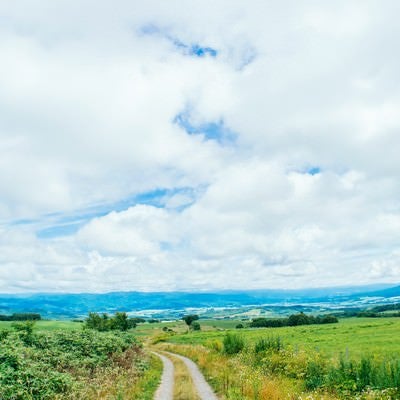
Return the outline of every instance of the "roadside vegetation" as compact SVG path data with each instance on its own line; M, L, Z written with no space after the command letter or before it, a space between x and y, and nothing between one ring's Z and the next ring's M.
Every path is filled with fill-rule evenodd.
M75 324L81 329L67 330L47 330L37 331L33 321L14 323L6 329L0 329L0 398L6 400L53 399L106 399L110 398L121 399L151 399L156 388L161 374L161 366L158 361L150 358L144 351L141 345L131 332L117 330L102 332L92 329L82 329L82 324Z
M251 320L232 319L206 320L194 314L184 316L179 320L167 322L129 318L124 312L113 315L91 313L85 320L76 321L10 320L0 322L0 399L121 399L152 400L160 379L162 366L159 359L149 354L141 343L153 344L159 351L165 350L184 355L196 362L221 399L230 400L273 400L296 399L303 400L326 399L393 400L400 397L400 318L391 315L399 310L399 305L388 305L374 308L371 312L378 313L380 317L362 317L359 310L355 317L338 319L330 316L313 316L300 313L283 318L255 318ZM177 399L197 399L192 383L182 362L175 359L175 395Z
M222 331L217 329L204 331L200 333L173 334L158 345L162 348L187 356L196 362L221 398L236 400L243 399L369 399L400 399L400 344L397 338L400 332L400 321L396 318L379 319L361 318L343 319L339 323L324 325L302 325L286 327L246 329Z

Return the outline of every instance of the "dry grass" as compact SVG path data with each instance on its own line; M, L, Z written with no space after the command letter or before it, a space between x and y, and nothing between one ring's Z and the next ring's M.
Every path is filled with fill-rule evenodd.
M240 357L229 357L206 348L202 346L188 346L182 345L160 344L161 348L184 355L195 361L208 381L221 399L228 400L296 400L300 399L315 400L331 400L335 398L327 394L307 396L301 397L302 389L296 381L282 377L271 376L267 376L260 371L249 366Z
M147 399L151 399L160 379L162 368L161 362L156 358L150 356L140 349L132 349L113 358L113 366L101 369L97 369L94 375L83 386L81 391L75 396L70 396L71 400L98 400ZM145 369L145 365L150 363L149 369ZM155 381L153 384L151 380Z

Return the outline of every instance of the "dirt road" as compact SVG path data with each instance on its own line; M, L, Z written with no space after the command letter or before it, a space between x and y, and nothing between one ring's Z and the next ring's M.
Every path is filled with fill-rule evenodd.
M201 400L219 400L194 362L186 357L173 353L167 352L163 352L167 357L164 356L158 353L154 353L162 359L164 365L164 369L160 386L156 393L154 400L173 400L174 369L171 361L167 356L170 355L180 359L186 366L190 375L191 375L194 385Z
M163 364L163 371L160 384L155 394L154 400L173 400L174 373L174 367L172 361L168 358L163 355L159 354L160 353L152 352L162 360Z

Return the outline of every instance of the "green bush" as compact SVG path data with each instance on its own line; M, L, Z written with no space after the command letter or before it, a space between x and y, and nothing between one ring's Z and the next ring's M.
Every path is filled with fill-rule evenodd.
M283 347L283 345L280 337L279 336L275 337L271 336L270 337L264 338L259 339L255 344L254 351L256 353L258 353L266 351L280 351Z
M200 331L201 329L200 323L196 321L195 321L191 323L190 328L194 331Z
M225 353L231 355L236 354L242 351L245 346L245 342L242 336L232 333L227 333L223 340L223 349Z
M90 378L96 369L110 369L114 364L114 359L129 349L139 348L138 343L132 334L121 332L99 332L91 330L77 331L56 331L37 334L27 324L18 324L15 331L11 331L6 335L1 335L0 368L0 400L17 400L67 398L71 394L79 391L84 380Z

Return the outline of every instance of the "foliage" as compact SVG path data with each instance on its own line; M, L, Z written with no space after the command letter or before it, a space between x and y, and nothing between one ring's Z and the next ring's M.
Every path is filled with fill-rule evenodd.
M269 336L269 337L260 339L255 343L254 350L255 353L260 353L266 351L280 351L283 347L283 345L280 337Z
M0 335L1 342L0 365L0 398L5 400L48 399L75 397L77 393L83 393L91 385L83 385L83 382L92 380L101 371L111 371L131 367L134 359L140 351L140 347L132 334L120 332L97 332L93 330L69 331L58 331L39 333L34 332L32 323L25 322L14 326L14 330ZM89 398L83 394L77 398Z
M199 316L197 315L187 315L182 317L182 321L183 319L187 325L187 326L191 326L193 322L198 320L199 318Z
M145 370L143 376L135 386L133 390L132 397L128 397L134 400L153 400L155 392L159 384L161 377L163 366L161 361L157 356L152 356L150 359L149 364Z
M238 329L243 329L244 327L245 326L241 323L237 324L235 328Z
M190 326L190 328L194 331L200 331L201 329L200 323L196 321L193 321Z
M189 355L203 366L206 376L210 376L215 388L227 399L284 399L288 398L305 399L327 399L392 400L400 398L400 343L396 340L400 327L400 322L397 318L373 319L352 318L343 320L338 324L303 325L274 328L268 331L269 336L265 336L265 330L246 330L241 332L247 347L254 350L228 354L217 345L226 337L226 332L216 330L175 336L170 338L170 342L186 344L184 346L174 345L174 349L183 354Z
M242 351L245 345L245 342L242 336L232 333L227 333L223 340L223 348L225 353L228 354L233 355L231 354L236 354Z
M133 318L129 318L129 322L130 321L133 323L137 324L141 323L145 323L147 321L143 318L137 317L131 317Z
M34 321L41 320L41 315L37 313L14 313L11 315L4 315L0 314L0 321L27 321L32 320Z
M86 318L84 327L88 329L94 329L100 331L108 331L115 330L126 331L136 327L136 323L134 319L130 319L125 312L117 312L114 316L110 316L104 312L102 315L95 313L89 313L88 317Z
M261 318L256 318L250 323L250 327L275 327L294 326L307 325L320 324L324 324L337 323L338 321L337 317L332 315L319 316L315 317L311 315L307 315L301 312L301 313L291 315L287 318L277 318L273 319Z

